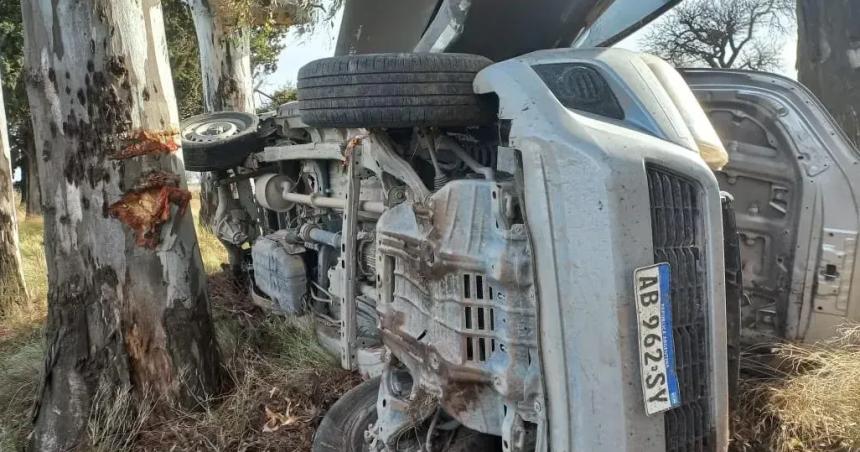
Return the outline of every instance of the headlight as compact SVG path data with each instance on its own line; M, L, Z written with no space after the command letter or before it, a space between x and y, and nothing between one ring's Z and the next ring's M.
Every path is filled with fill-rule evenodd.
M698 147L698 151L705 162L714 170L718 170L724 167L728 162L728 154L714 128L689 87L681 76L670 64L655 56L647 54L641 54L642 58L660 82L682 115Z

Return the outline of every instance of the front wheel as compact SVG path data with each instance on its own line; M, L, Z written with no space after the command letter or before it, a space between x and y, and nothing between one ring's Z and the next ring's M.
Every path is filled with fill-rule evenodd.
M376 404L381 379L377 377L363 383L349 391L334 404L325 416L315 434L312 452L370 452L369 446L365 439L365 433L377 420ZM462 427L446 432L446 436L438 439L432 448L432 452L494 452L502 449L501 438L496 436L484 434ZM411 435L405 435L397 441L397 452L418 452L425 451L423 440L427 435L428 426L424 425L416 430L410 430Z
M349 391L336 402L326 414L315 434L312 452L368 452L369 448L364 438L364 432L377 420L376 403L379 390L380 378L378 377L366 381Z

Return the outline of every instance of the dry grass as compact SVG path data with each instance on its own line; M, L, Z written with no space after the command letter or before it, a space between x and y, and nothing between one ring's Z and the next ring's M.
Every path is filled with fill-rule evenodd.
M205 402L207 411L181 412L153 408L160 405L146 395L132 394L125 388L100 388L87 427L88 444L85 450L102 451L163 450L309 450L313 433L323 413L340 395L357 383L356 375L340 370L337 362L318 345L309 322L301 319L290 320L266 316L250 303L245 290L219 270L227 255L212 233L198 230L198 241L206 270L210 274L209 285L217 336L224 356L224 365L231 384L228 392ZM0 451L23 450L30 427L32 406L42 365L42 327L46 314L47 285L42 237L43 224L40 218L24 218L22 212L19 225L25 276L32 301L0 322ZM196 213L199 203L194 199L190 210Z
M227 254L224 248L215 236L211 232L198 227L196 215L200 208L199 188L190 188L193 196L187 209L195 214L195 225L197 230L198 242L204 267L208 275L216 273L222 269L222 264L227 262Z
M735 450L767 450L780 452L797 451L829 451L860 450L860 326L845 326L834 339L809 345L784 344L777 347L771 365L776 377L746 381L740 406L735 417Z
M23 271L31 298L29 302L16 307L0 322L0 451L20 450L23 439L28 432L33 397L38 386L38 376L41 370L43 350L41 338L42 325L46 314L47 283L42 235L43 223L40 217L25 218L24 212L19 212L19 232L23 262Z
M233 390L207 404L211 408L202 412L173 412L151 422L148 429L142 432L135 445L134 450L199 450L213 451L232 450L310 451L313 432L327 409L338 397L359 382L356 375L339 369L337 362L317 344L311 325L307 319L264 318L249 308L217 303L216 314L219 338ZM215 284L225 284L213 277ZM220 290L219 294L231 294Z
M11 342L32 340L32 335L37 335L40 330L41 320L46 316L47 279L45 268L45 259L42 235L43 225L41 217L32 217L26 218L23 210L19 215L19 233L24 277L31 300L27 303L12 306L9 313L0 324L0 351Z
M341 394L357 383L357 376L340 370L335 360L319 347L307 320L266 317L248 302L246 291L218 270L227 258L219 242L208 232L198 231L198 240L209 279L216 328L232 390L207 402L208 410L194 412L154 411L155 401L122 389L100 390L88 427L89 451L200 450L309 450L312 434L323 413ZM745 379L733 421L733 449L745 451L807 451L860 450L860 326L843 329L839 338L829 342L805 346L781 345L769 365L778 377ZM47 288L40 218L22 218L20 232L25 275L33 300L0 323L0 451L21 450L29 430L31 409L42 364L41 326L45 318Z
M17 347L5 346L0 351L0 451L13 451L22 449L24 439L28 432L31 419L31 409L33 398L38 386L38 376L41 370L43 350L41 341L37 339L27 342L21 341Z

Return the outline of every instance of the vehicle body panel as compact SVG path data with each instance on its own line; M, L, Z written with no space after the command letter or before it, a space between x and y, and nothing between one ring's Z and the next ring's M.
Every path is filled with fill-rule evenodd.
M580 33L571 46L577 48L608 47L622 40L649 23L680 2L680 0L615 0L602 14Z
M535 64L576 59L576 51L542 51L494 65L480 72L475 82L476 93L496 93L500 100L500 120L511 120L510 146L522 152L527 222L533 242L540 302L538 326L547 406L548 440L552 450L585 451L598 450L665 451L663 415L646 416L641 394L632 277L635 268L654 264L645 164L652 161L702 182L706 200L705 218L709 275L723 275L720 194L713 174L695 152L636 130L634 126L603 121L570 111L560 104L530 66ZM717 450L724 450L728 441L726 378L724 283L720 276L708 280L711 355L712 415L716 422Z
M679 0L544 0L535 1L509 0L351 0L346 2L343 19L335 54L395 52L441 52L478 54L499 61L542 49L568 47L576 41L575 47L606 46L618 41L640 28L676 4Z
M833 336L841 323L860 320L860 272L857 268L857 237L860 227L860 156L824 108L810 92L797 82L771 74L740 71L695 69L683 71L685 78L699 99L730 153L729 165L717 175L722 188L734 195L744 266L744 283L748 301L743 309L743 333L745 342L752 343L782 338L810 342Z
M349 0L344 2L343 17L334 55L343 55L363 53L410 52L419 40L438 9L441 0Z

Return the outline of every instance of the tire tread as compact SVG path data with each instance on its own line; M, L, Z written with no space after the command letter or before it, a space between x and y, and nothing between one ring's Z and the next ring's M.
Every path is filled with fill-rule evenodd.
M497 108L492 98L474 94L472 83L477 72L492 62L481 56L461 54L401 53L397 54L376 54L333 57L314 61L300 68L297 87L302 121L313 127L405 127L428 126L453 127L488 124L495 120Z

